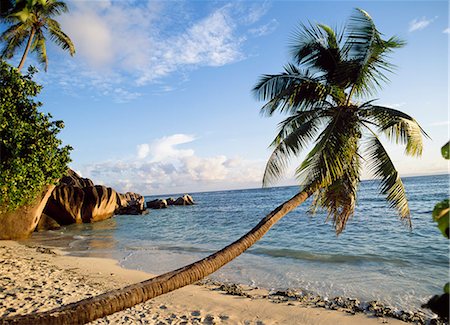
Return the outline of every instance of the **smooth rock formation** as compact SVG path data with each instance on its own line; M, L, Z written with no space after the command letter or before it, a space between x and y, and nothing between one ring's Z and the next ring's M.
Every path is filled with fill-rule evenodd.
M90 223L107 219L113 216L118 206L118 193L111 188L99 185L80 188L68 185L59 185L53 192L44 211L44 213L53 219L58 223L62 225L66 225L74 223Z
M80 188L89 187L95 186L94 185L93 181L87 178L83 178L80 176L74 171L70 169L69 168L66 176L65 176L60 180L60 184L62 184L76 187Z
M89 187L85 187L82 189L84 193L84 200L82 205L81 214L81 218L83 223L90 223L99 221L107 219L113 216L117 208L118 193L114 190L112 188L99 185Z
M45 208L44 213L61 225L67 225L75 223L82 223L81 210L85 198L85 194L82 188L65 184L61 184L55 188L50 197Z
M175 201L175 199L171 197L166 199L167 205L174 205Z
M40 220L35 230L39 232L39 231L56 230L61 228L61 225L56 222L55 220L44 213L42 213Z
M174 205L193 205L195 204L191 196L187 194L186 194L182 197L177 198L173 204Z
M40 195L31 203L25 206L20 207L13 211L0 213L0 239L6 239L11 240L28 238L35 229L41 217L42 212L55 186L53 185L49 185L44 188Z
M167 201L163 199L155 199L157 200L153 200L146 203L147 208L156 209L160 209L167 208L168 206Z
M130 215L137 215L146 213L145 203L145 199L141 194L130 192L123 194L118 194L119 197L118 202L119 207L116 211L116 214L125 215L123 214Z

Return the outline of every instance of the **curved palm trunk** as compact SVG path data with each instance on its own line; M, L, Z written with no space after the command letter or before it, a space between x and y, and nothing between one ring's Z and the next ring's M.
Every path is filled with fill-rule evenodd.
M278 207L264 218L250 231L235 242L207 257L177 270L169 272L151 279L74 303L70 304L45 312L15 317L0 319L0 324L30 324L34 325L63 324L83 324L131 307L155 297L193 283L214 272L238 256L260 239L273 225L285 215L307 199L311 193L302 191Z
M18 68L19 72L22 68L25 62L26 58L31 46L33 38L34 38L35 33L35 29L33 28L31 31L29 38L27 42L27 46L26 47L23 55L19 64Z

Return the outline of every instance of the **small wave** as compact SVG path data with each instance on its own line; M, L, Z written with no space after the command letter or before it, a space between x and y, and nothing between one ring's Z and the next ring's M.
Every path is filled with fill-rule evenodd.
M297 250L289 249L274 249L260 248L256 248L248 251L249 253L257 255L266 255L271 257L280 258L290 258L299 260L314 261L326 263L348 263L355 264L367 262L374 262L389 263L403 266L409 264L406 261L397 259L391 259L373 255L363 255L363 256L335 254L320 254Z

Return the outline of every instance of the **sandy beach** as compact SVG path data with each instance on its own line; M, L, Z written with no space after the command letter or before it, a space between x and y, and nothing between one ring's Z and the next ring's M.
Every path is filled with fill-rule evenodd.
M152 277L153 275L138 271L123 269L112 259L77 257L67 256L64 252L50 248L26 246L12 241L2 241L0 245L0 316L4 317L47 310L116 288ZM347 312L314 307L305 307L300 302L285 300L273 301L263 298L268 293L254 288L243 288L244 296L231 295L213 283L192 285L154 299L122 312L97 320L91 324L273 324L405 324L401 321L391 318L370 316L363 314L353 315Z

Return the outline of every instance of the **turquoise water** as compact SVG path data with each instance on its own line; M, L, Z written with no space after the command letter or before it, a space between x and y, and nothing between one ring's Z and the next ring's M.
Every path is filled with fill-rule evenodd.
M432 295L440 292L449 275L448 240L441 235L431 218L431 212L436 202L448 197L449 175L404 178L411 209L413 227L411 231L400 222L396 214L377 193L378 182L365 181L361 184L356 212L341 235L337 237L331 223L324 223L325 215L320 213L313 216L306 214L308 204L304 204L278 222L264 238L242 255L211 276L215 279L278 289L293 288L308 289L330 298L340 295L367 300L382 300L385 304L402 309L416 309ZM191 194L197 202L196 206L172 207L162 210L151 210L147 216L120 216L95 224L67 226L61 230L38 234L32 240L51 245L69 244L72 254L83 256L103 256L118 259L124 267L138 269L157 274L177 268L201 258L223 247L238 238L254 226L266 214L296 193L297 187L275 188L212 192Z

